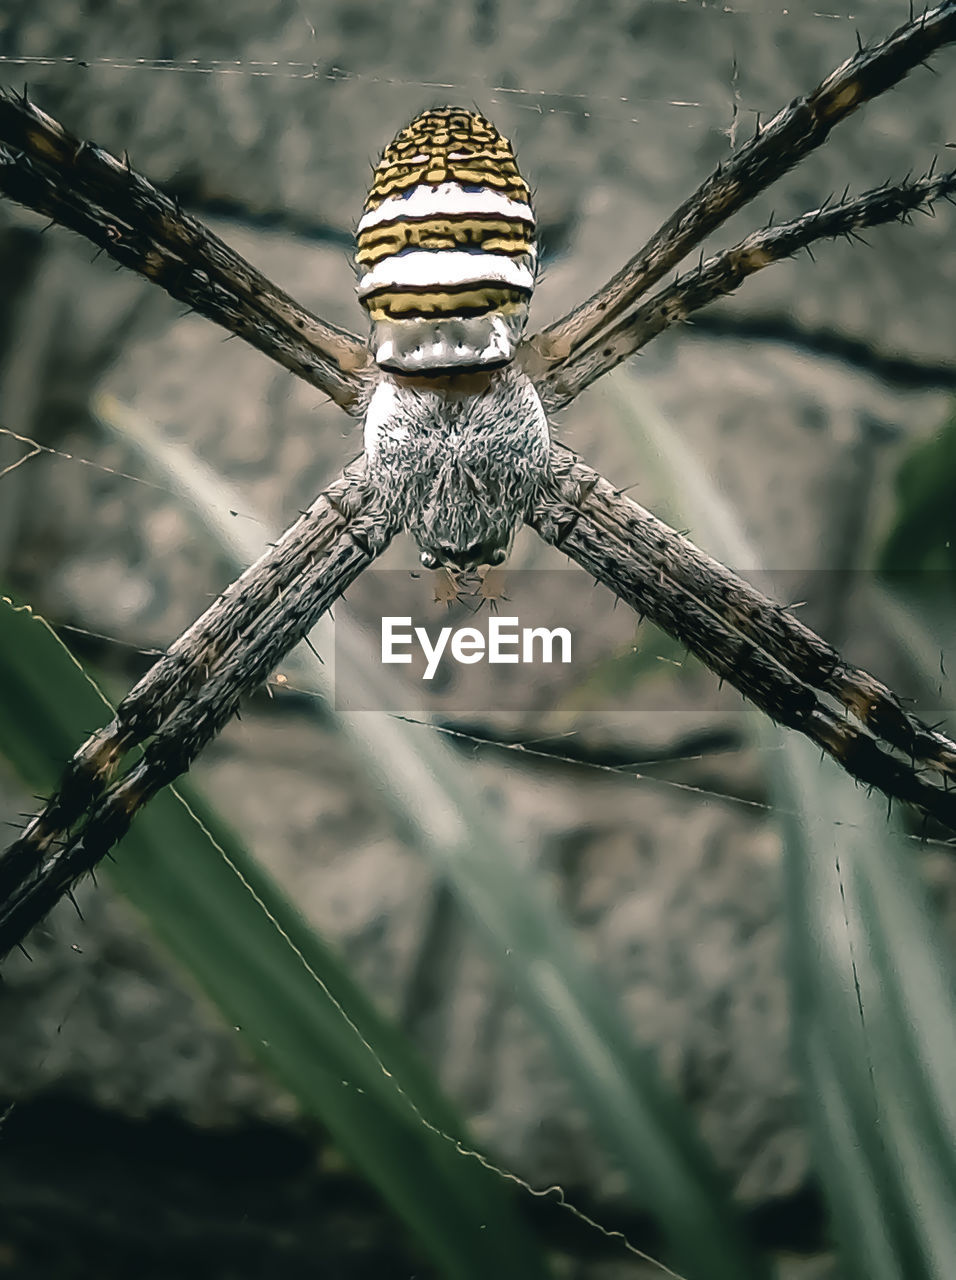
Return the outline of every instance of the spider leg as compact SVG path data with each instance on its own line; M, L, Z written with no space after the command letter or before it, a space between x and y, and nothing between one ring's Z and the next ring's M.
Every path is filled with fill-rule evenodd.
M583 303L525 343L525 364L532 377L572 357L583 346L597 341L601 333L633 306L635 300L673 268L709 234L826 140L833 127L861 105L889 89L939 48L956 39L956 0L950 0L910 21L879 43L859 50L810 93L784 108L726 163L718 167L611 280Z
M187 769L197 754L236 713L241 698L255 689L361 572L384 550L396 530L388 527L365 484L364 467L346 473L321 494L312 507L173 644L119 706L112 721L81 746L67 768L58 792L0 857L0 955L5 954L48 911L82 873L92 869L126 831L134 814L159 790ZM119 781L113 781L125 753L142 745L142 756Z
M956 196L956 170L937 178L928 178L880 187L857 198L809 212L796 219L753 233L741 242L711 258L625 315L601 334L600 341L578 351L542 376L535 385L548 412L567 406L584 389L674 323L678 323L717 298L735 290L750 275L823 239L857 235L861 229L906 219L914 210L929 211L936 201Z
M693 651L705 664L776 721L803 732L860 781L916 805L951 829L956 830L956 790L948 786L956 776L956 744L905 711L892 692L870 675L846 663L835 650L802 623L623 494L561 446L553 446L551 478L529 521L544 539L559 548L638 611ZM818 694L834 695L865 727L858 727L832 709ZM942 775L942 787L924 778L917 761ZM886 744L908 758L902 760L881 744Z
M158 284L172 296L242 338L330 396L340 406L356 414L362 384L359 375L368 360L366 344L355 335L323 321L300 306L203 225L124 162L91 143L78 141L53 119L22 97L0 91L0 192L86 237L118 262Z

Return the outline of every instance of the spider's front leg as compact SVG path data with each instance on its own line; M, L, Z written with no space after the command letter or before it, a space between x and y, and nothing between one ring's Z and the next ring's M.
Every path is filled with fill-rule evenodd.
M0 193L85 237L120 264L157 284L174 298L237 335L324 393L349 413L356 416L367 353L358 337L311 314L131 166L93 143L80 140L26 98L0 89Z
M551 443L546 419L535 386L512 362L525 324L535 273L534 219L527 185L518 172L510 145L483 117L453 107L421 113L387 148L377 169L357 234L358 294L372 321L370 344L378 373L365 418L365 445L369 482L393 523L414 534L425 567L461 570L502 563L547 471Z
M592 296L525 343L525 362L541 376L547 369L557 373L570 358L583 355L587 348L603 346L606 332L624 318L640 297L736 212L827 140L833 127L870 100L890 89L939 49L956 39L956 0L947 0L916 16L910 4L910 20L872 47L861 47L808 94L796 99L783 109L746 144L720 165L688 198L614 276Z

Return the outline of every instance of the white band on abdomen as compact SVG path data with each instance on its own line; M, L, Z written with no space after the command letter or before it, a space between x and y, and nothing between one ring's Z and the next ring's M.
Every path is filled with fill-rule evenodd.
M444 215L497 215L509 220L523 221L533 226L535 220L530 205L512 200L498 192L485 188L468 192L458 183L447 182L436 186L421 185L414 187L407 197L393 196L386 199L376 208L365 213L358 225L356 235L381 224L408 218L425 218Z
M457 286L487 283L502 284L529 291L534 288L534 277L530 269L505 255L479 252L417 250L391 256L382 260L360 278L357 288L358 297L362 298L381 289L411 287L443 289Z

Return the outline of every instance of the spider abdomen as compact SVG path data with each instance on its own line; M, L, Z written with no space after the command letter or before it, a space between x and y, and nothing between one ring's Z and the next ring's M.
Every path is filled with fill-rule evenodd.
M378 366L399 373L423 375L499 367L512 360L527 319L536 270L535 225L528 186L519 174L511 146L485 118L463 109L445 108L423 112L395 137L378 165L357 231L358 296L372 319L370 345Z
M416 537L424 566L468 569L504 561L517 528L526 517L548 465L550 442L548 426L538 395L527 376L509 367L485 377L482 389L464 391L451 380L433 386L383 374L371 397L365 423L365 445L368 473L380 502L394 522Z

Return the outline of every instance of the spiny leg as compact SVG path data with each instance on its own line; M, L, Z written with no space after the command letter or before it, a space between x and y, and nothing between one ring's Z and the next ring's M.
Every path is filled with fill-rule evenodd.
M255 687L281 658L296 644L348 583L384 549L394 532L370 500L361 475L346 475L324 492L309 511L211 606L153 667L123 701L110 724L93 735L75 754L55 795L0 858L0 899L11 911L21 901L53 901L61 890L28 887L38 881L67 887L76 874L67 870L88 856L95 863L111 846L91 845L84 824L97 809L126 752L153 739L169 746L168 724L183 712L200 718L180 745L180 772L234 712L239 696ZM130 813L159 788L150 782ZM118 808L110 821L122 823Z
M86 809L72 831L61 833L63 844L26 875L17 877L0 898L0 956L24 938L84 872L90 871L127 831L133 817L156 793L188 769L194 759L236 713L241 698L255 689L288 651L305 636L321 615L388 544L389 535L374 518L359 521L340 533L310 574L304 574L249 632L240 647L217 670L193 698L183 703L146 745L142 757L126 775L104 790L101 784L91 790ZM15 853L21 844L31 853L30 830L7 853Z
M361 390L359 373L368 360L365 344L356 336L314 316L267 279L200 222L122 161L95 145L73 137L59 123L23 98L0 91L0 192L84 236L118 262L158 284L172 296L241 337L331 397L338 405L355 414Z
M920 776L915 760L942 774L944 788L956 775L956 744L905 711L894 694L869 674L846 663L832 647L788 613L617 490L558 445L552 454L552 477L530 521L544 539L558 546L640 611L684 643L713 670L775 719L805 732L860 779L918 805L956 830L956 790L942 790ZM818 691L836 697L870 732L860 731L834 713L816 695ZM879 748L871 733L909 758L902 762Z
M950 0L908 22L887 38L858 52L828 76L815 90L784 108L726 163L719 166L657 231L643 247L610 281L583 303L528 341L527 371L536 378L547 369L547 362L563 362L589 343L598 341L601 333L632 306L637 299L701 243L704 238L826 140L833 127L860 106L889 89L942 46L956 39L956 0Z
M931 212L935 202L956 196L956 169L938 178L928 178L878 188L853 199L806 213L797 219L753 233L741 242L703 262L697 270L678 279L623 317L602 334L600 343L579 351L538 380L536 385L546 409L551 412L568 404L584 389L642 347L668 327L682 321L717 298L732 292L750 275L820 241L838 237L852 237L862 229L896 221L905 221L914 211Z

